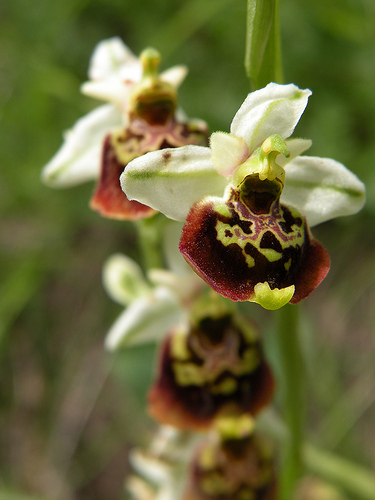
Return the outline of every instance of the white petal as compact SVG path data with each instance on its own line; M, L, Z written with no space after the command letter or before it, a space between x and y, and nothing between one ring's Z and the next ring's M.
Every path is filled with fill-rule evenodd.
M124 66L131 66L136 65L141 66L138 60L127 46L122 41L118 36L101 41L96 47L90 60L88 75L91 80L101 80L106 79L114 75L118 75Z
M121 111L124 117L123 122L127 118L127 114L131 90L133 86L133 83L127 83L115 78L99 81L90 81L83 83L80 89L82 93L91 97L110 102L117 106Z
M308 139L295 138L293 139L287 139L286 144L290 154L287 158L282 154L277 157L276 162L279 165L283 167L295 158L303 153L311 147L312 141Z
M109 331L105 340L105 347L109 350L114 350L124 346L152 342L156 342L161 340L172 326L180 321L184 314L177 301L170 291L164 288L157 288L151 293L131 303L129 307L125 310L115 322Z
M248 145L251 153L268 137L273 134L278 134L284 139L288 138L293 132L307 104L308 98L311 94L310 90L302 90L292 84L282 85L271 83L264 88L250 93L236 114L231 125L231 133L243 138Z
M96 179L99 173L102 144L104 138L108 132L114 128L121 126L121 116L119 110L112 105L108 104L95 109L77 121L73 128L64 134L64 142L56 154L44 168L42 172L42 181L46 184L52 187L68 187L77 184Z
M205 283L200 279L197 276L191 269L185 261L185 263L188 268L183 275L174 273L165 269L152 269L148 271L147 276L151 282L159 287L167 288L181 304L189 304L200 292L205 285ZM180 259L184 260L182 255ZM179 249L177 245L175 249Z
M133 260L122 254L114 254L106 261L103 267L102 278L104 288L110 297L117 302L123 305L127 305L151 291L151 287L147 284L140 266Z
M193 203L209 195L222 196L228 180L219 175L210 159L211 151L206 147L189 145L175 149L170 148L145 154L129 163L120 178L122 188L127 195L129 199L135 199L163 213L168 217L175 220L184 221Z
M216 132L211 135L210 139L211 155L211 159L219 174L225 177L231 176L240 164L242 164L249 156L249 149L243 138L221 132Z
M165 71L160 74L160 79L171 84L172 85L176 88L179 87L185 78L188 72L187 66L179 65L178 66L174 66Z
M282 194L281 201L295 205L305 213L310 226L316 225L332 218L356 213L363 207L365 200L365 187L358 177L340 163L332 159L315 157L305 157L301 156L286 165L286 178L285 187Z
M141 474L149 480L157 484L161 484L172 479L170 477L171 469L171 464L168 465L163 459L141 451L137 449L133 449L130 455L130 460L133 467Z

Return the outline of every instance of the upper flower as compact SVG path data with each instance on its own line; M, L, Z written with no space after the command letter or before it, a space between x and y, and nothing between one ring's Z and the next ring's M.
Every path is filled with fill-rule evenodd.
M134 85L141 81L143 73L142 63L119 38L115 37L100 42L95 49L90 62L88 73L89 81L82 85L81 90L84 94L110 103L98 107L79 120L70 130L65 133L63 144L56 154L44 168L42 174L43 181L52 187L66 187L98 178L100 169L100 159L103 140L109 131L128 124L131 95ZM187 70L185 66L175 66L160 74L160 80L177 88L186 76Z
M219 132L212 134L209 147L190 146L148 154L131 162L121 177L122 188L130 199L135 199L162 212L172 219L186 220L180 243L180 250L193 269L217 292L234 300L248 300L256 302L269 309L276 309L290 301L294 303L309 295L325 276L329 268L329 255L310 234L307 224L314 225L334 217L355 213L363 206L365 195L364 184L341 164L331 159L298 156L310 147L311 141L303 139L289 139L307 104L310 91L300 89L294 85L280 85L272 83L263 89L249 94L232 121L230 134Z

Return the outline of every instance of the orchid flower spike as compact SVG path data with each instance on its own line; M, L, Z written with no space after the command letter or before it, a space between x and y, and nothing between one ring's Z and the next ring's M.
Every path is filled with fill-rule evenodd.
M105 217L131 220L153 215L154 210L137 202L130 202L121 190L118 177L129 161L149 151L153 151L163 147L174 147L190 144L207 145L207 125L201 121L188 121L177 107L177 88L184 78L187 71L184 66L177 66L159 74L160 55L155 49L149 48L144 50L138 60L118 37L101 42L95 50L90 63L89 74L90 80L82 85L81 91L85 94L111 103L96 109L78 121L66 135L62 147L42 171L42 180L51 187L65 187L91 180L99 181L90 205Z
M180 251L191 266L216 292L235 301L250 301L258 303L267 309L277 309L289 302L296 303L310 294L326 276L330 265L328 253L311 235L309 227L339 216L354 214L362 208L365 200L365 189L363 183L339 162L325 158L301 156L311 145L311 140L290 138L307 104L310 90L302 90L292 84L284 85L270 83L264 88L249 94L233 119L229 134L218 132L211 135L210 147L188 146L149 153L131 162L121 176L121 185L128 198L138 200L176 220L185 221L180 242Z

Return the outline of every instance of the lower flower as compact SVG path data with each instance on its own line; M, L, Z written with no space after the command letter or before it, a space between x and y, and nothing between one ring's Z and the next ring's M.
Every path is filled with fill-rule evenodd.
M186 324L175 329L163 343L161 350L157 379L149 394L149 413L161 423L185 430L202 430L210 427L214 419L220 415L246 413L254 415L270 402L273 393L274 381L269 367L264 358L257 330L249 320L234 313L215 317L203 316L194 324Z
M252 434L251 436L235 439L223 439L215 438L200 445L194 457L188 485L183 500L276 500L276 482L273 447L271 443L263 436Z

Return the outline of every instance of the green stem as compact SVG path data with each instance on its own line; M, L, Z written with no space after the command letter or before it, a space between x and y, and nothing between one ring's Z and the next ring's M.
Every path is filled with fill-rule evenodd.
M335 454L319 448L308 442L302 444L302 456L303 464L309 472L322 478L329 483L342 488L350 495L361 500L373 500L375 489L375 476L373 472L360 465L352 463L350 460L340 457ZM285 447L289 440L289 431L283 422L273 410L264 411L258 421L258 427L272 437L278 444L281 449Z
M245 55L245 67L246 73L251 81L252 89L255 90L261 88L271 81L281 83L283 79L282 72L281 43L279 12L279 0L248 0L246 40Z
M311 444L306 443L304 447L304 460L308 469L314 474L316 474L330 482L345 489L350 494L362 500L370 500L374 499L375 493L375 477L372 472L362 467L334 454L317 448Z
M136 221L136 226L138 234L139 250L140 248L142 264L146 270L153 268L164 268L161 247L161 239L160 235L165 219L159 214L157 214L150 218L146 218Z
M282 399L282 409L287 426L289 430L289 439L287 443L283 448L284 455L283 460L283 467L281 481L281 500L291 500L295 483L302 473L302 447L304 430L303 363L301 357L298 332L298 306L286 305L278 311L279 327L276 336L276 341L278 349L280 366L280 388Z

